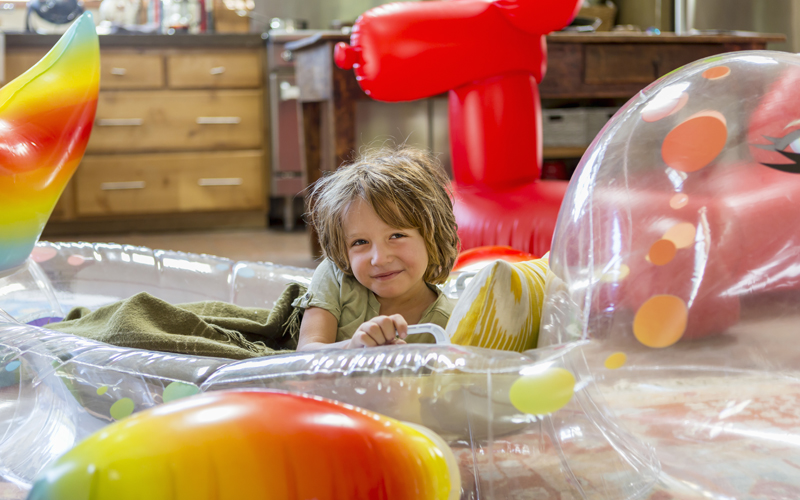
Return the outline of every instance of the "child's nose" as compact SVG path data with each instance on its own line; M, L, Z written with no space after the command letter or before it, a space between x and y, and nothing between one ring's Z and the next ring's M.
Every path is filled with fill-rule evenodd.
M375 244L372 249L371 264L374 266L379 266L384 264L390 261L390 251L388 247L384 245L379 244Z

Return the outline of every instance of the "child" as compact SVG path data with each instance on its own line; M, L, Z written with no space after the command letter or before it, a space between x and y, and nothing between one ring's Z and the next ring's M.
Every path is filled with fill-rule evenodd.
M405 343L408 324L434 323L444 328L454 305L434 284L445 282L457 257L459 242L452 203L445 179L432 155L418 150L404 148L396 150L383 149L367 153L318 181L309 196L310 221L317 231L325 259L316 269L307 293L293 302L293 306L305 309L300 329L298 350L329 348L354 348Z

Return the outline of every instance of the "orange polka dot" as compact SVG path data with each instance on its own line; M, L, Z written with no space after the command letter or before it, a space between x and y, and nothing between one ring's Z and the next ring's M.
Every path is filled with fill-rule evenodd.
M717 66L704 71L702 74L703 77L710 80L714 80L723 78L729 75L731 71L729 67L725 66Z
M617 352L612 354L607 357L604 363L605 367L612 370L617 369L621 367L626 363L627 357L625 353L621 352Z
M654 264L660 266L669 263L674 257L676 253L676 246L671 240L661 239L654 243L651 247L648 254L649 260Z
M665 163L673 169L685 172L694 172L704 167L717 157L724 147L727 140L727 128L724 116L717 112L709 111L694 115L672 129L667 135L662 144L662 157Z
M693 245L696 235L696 229L694 225L685 221L684 223L679 223L670 228L664 235L662 239L671 241L677 249L687 248Z
M673 196L670 201L670 206L674 209L678 209L682 208L688 204L689 196L683 193L678 193Z
M51 259L57 255L57 251L55 248L47 247L35 247L31 254L31 259L35 262L40 263L45 262Z
M71 255L67 260L68 264L69 264L73 266L79 266L85 263L85 258L79 255Z
M642 111L642 119L646 122L651 123L662 119L675 113L684 107L688 100L688 94L683 92L677 95L673 94L662 95L660 92L650 103L648 103Z
M671 295L656 295L647 300L636 313L633 324L633 332L638 341L647 347L660 348L667 347L677 342L685 333L688 317L688 310L684 301L678 297Z

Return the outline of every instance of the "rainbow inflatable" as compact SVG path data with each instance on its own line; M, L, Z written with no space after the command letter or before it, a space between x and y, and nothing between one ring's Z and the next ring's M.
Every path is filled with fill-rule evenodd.
M151 498L171 498L214 499L221 498L290 500L303 498L336 499L457 500L461 492L458 466L452 451L442 438L424 427L403 423L366 410L318 397L284 392L247 390L211 393L145 411L110 426L86 439L47 468L29 494L28 500Z
M96 110L99 85L99 44L91 14L87 13L76 21L47 55L33 67L0 90L0 273L23 263L34 247L58 199L81 160L88 142Z

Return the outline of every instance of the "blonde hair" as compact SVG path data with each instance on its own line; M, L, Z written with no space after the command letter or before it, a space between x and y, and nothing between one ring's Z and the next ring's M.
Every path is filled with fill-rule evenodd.
M458 254L459 244L451 194L447 186L447 180L437 160L425 151L404 147L399 149L383 148L364 152L354 161L319 179L314 185L308 197L308 218L318 234L323 254L345 273L352 274L343 227L344 217L351 203L357 199L364 200L387 225L399 229L417 229L423 237L428 257L428 267L423 277L424 281L435 284L445 282Z

